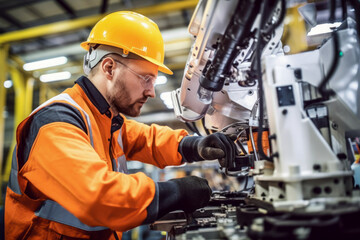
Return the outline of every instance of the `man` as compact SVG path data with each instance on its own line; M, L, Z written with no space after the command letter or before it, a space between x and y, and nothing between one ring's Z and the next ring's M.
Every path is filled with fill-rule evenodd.
M173 73L163 64L164 56L164 49L162 37L156 23L141 15L131 12L116 12L105 17L96 24L87 41L81 44L88 52L84 60L84 70L88 77L79 78L74 86L40 106L17 127L17 146L14 151L13 160L5 206L5 234L7 239L121 239L121 232L143 224L151 223L170 211L179 210L191 212L206 205L209 200L211 192L206 180L193 176L156 183L143 173L127 174L126 160L137 160L163 168L169 165L179 165L185 162L200 161L206 159L233 158L235 153L234 145L225 135L218 134L202 137L189 136L185 130L174 130L156 125L148 126L126 118L125 115L134 117L139 115L141 108L148 98L155 96L154 85L158 72Z

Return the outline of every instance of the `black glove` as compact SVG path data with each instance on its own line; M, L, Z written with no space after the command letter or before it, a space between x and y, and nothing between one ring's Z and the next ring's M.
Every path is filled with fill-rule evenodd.
M194 176L184 177L185 178L172 179L166 182L158 182L159 192L159 209L158 218L159 218L169 212L177 210L182 210L185 212L192 212L199 208L204 207L209 202L212 191L208 184L207 180L205 179Z
M221 133L215 133L205 137L189 136L183 138L179 145L179 151L183 158L184 162L190 162L206 160L221 159L226 162L233 162L236 152L236 147L234 142L227 136Z

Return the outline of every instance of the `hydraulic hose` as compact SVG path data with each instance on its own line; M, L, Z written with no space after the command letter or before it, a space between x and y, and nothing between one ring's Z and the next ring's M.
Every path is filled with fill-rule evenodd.
M258 0L251 0L247 1L239 1L235 12L231 19L229 24L222 38L219 43L218 48L216 52L213 60L209 67L207 68L205 73L200 77L200 85L207 90L212 91L220 91L223 87L224 82L231 69L231 66L238 52L236 49L245 39L245 38L249 36L250 28L253 23L254 22L258 12Z

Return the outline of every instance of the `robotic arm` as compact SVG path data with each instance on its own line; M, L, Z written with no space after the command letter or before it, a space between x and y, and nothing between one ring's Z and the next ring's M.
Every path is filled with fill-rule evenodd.
M173 92L173 99L176 116L184 121L195 121L205 116L205 124L208 129L219 131L228 125L239 121L244 122L249 120L252 109L257 100L257 88L256 77L252 73L254 53L257 43L255 36L260 21L259 6L261 1L223 1L200 1L189 25L189 31L196 39L194 43L186 65L181 88ZM282 53L280 40L283 28L279 27L274 33L266 36L266 44L262 56L273 54ZM268 6L273 9L266 17L270 25L280 17L281 5L274 0Z
M189 26L189 31L195 38L184 72L181 88L173 92L174 109L177 116L182 121L191 122L203 119L205 129L231 135L236 134L240 155L235 157L234 162L238 164L239 169L230 169L225 164L225 174L239 176L235 172L243 173L244 159L249 160L246 174L254 178L254 188L247 192L239 191L240 200L231 193L223 193L221 199L214 196L213 205L220 202L216 211L213 206L204 218L198 217L196 227L188 223L182 228L188 235L193 228L202 229L200 235L211 230L211 226L232 229L230 236L223 230L224 239L235 239L234 236L246 239L317 239L321 236L339 237L346 236L350 239L359 239L360 230L348 224L348 219L353 219L360 214L360 196L353 183L353 172L349 166L355 161L353 147L360 135L360 48L358 19L360 15L357 1L349 1L354 8L356 20L348 17L317 49L302 53L285 55L282 49L283 20L286 10L286 0L244 0L238 1L208 0L199 2ZM204 219L211 222L204 223Z

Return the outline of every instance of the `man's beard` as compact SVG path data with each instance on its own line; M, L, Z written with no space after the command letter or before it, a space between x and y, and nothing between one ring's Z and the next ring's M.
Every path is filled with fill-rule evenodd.
M132 103L130 101L129 91L132 91L127 89L126 88L126 87L122 81L118 81L115 87L117 90L116 94L112 95L110 99L110 103L111 107L116 109L115 110L119 113L121 113L131 117L136 117L140 115L140 109L142 108L140 108L135 105L139 102L137 101L136 101Z

